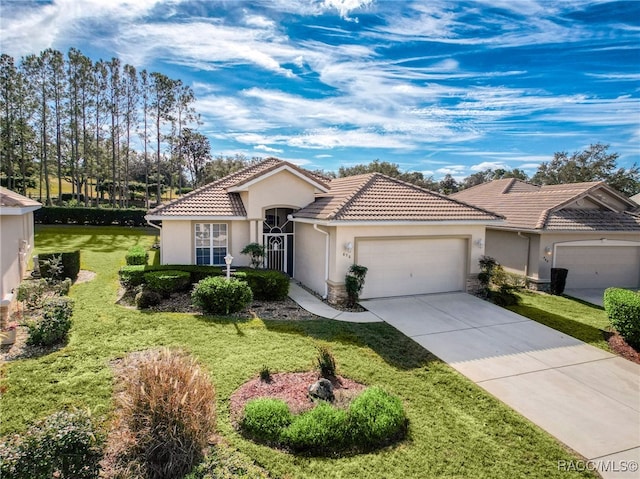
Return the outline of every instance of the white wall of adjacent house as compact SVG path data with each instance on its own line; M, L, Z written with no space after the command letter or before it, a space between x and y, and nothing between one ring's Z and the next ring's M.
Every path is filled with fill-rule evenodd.
M340 226L336 228L335 241L336 254L331 258L329 280L341 284L351 264L355 263L368 268L365 284L361 297L368 298L465 290L468 276L479 272L478 260L484 254L485 226L480 224L436 225L395 225L381 226ZM350 244L352 249L347 251Z
M0 260L2 279L0 287L0 307L4 310L8 309L13 299L13 290L19 285L24 274L33 248L34 239L33 218L33 212L28 212L21 215L0 215Z

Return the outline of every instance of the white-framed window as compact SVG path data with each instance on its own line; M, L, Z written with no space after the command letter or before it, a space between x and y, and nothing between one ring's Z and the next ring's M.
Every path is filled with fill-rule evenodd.
M195 223L195 242L196 264L201 265L225 265L224 257L227 255L228 247L228 226L224 223Z

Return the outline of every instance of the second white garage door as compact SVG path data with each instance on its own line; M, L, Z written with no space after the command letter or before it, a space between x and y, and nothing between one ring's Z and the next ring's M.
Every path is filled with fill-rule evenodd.
M566 288L592 288L625 287L635 288L640 286L640 247L636 246L560 246L556 247L556 267L569 269Z
M368 268L364 287L361 299L456 291L465 290L468 248L466 239L450 238L427 239L423 238L405 238L401 239L357 239L356 263Z

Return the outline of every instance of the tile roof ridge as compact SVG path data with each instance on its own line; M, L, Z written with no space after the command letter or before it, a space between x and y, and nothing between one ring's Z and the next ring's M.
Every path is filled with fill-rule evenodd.
M536 225L536 229L544 229L551 214L561 209L565 206L585 196L595 189L607 183L600 181L596 182L592 182L572 183L575 185L594 183L585 190L575 194L544 210L542 212ZM560 191L566 191L568 190L557 189Z
M506 185L501 192L501 194L505 194L509 193L510 190L516 181L516 178L510 178Z
M366 173L359 175L347 176L342 179L354 179L361 176L361 181L354 190L354 191L347 195L341 203L337 205L333 211L327 215L327 219L335 219L340 213L343 210L356 199L356 197L360 195L364 189L372 180L375 176L381 174L376 172L371 173Z

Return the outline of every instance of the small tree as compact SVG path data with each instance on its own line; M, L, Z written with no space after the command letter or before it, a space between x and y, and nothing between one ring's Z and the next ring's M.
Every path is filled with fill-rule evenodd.
M249 255L251 259L251 268L261 268L264 263L264 258L266 253L265 246L255 242L247 244L241 252L241 254Z
M358 264L352 264L345 278L345 286L348 298L348 305L352 306L356 304L365 282L365 278L368 268L364 266L356 265Z

